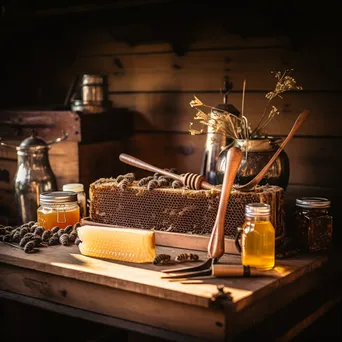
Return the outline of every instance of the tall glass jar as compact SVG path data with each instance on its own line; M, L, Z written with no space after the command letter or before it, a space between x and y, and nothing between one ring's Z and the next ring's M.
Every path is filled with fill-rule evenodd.
M243 266L255 267L262 270L267 270L272 269L275 265L275 230L270 220L270 205L263 203L253 203L245 205L245 221L242 227L238 229L238 233L235 241L237 249L241 254ZM240 247L239 240L241 234L241 245Z
M71 184L67 184L63 185L63 191L73 191L77 193L77 198L78 204L80 208L80 217L82 218L86 216L87 209L86 206L86 195L85 193L83 184L77 183L69 183Z
M322 251L330 249L332 245L332 237L333 217L329 214L329 210L331 203L327 198L315 197L304 197L296 199L296 209L295 213L296 231L300 247L304 251Z
M56 226L62 229L69 225L73 225L80 221L80 209L78 205L77 198L77 193L69 191L57 191L53 192L45 192L40 195L40 205L37 211L37 221L38 225L43 226L47 230L49 230Z

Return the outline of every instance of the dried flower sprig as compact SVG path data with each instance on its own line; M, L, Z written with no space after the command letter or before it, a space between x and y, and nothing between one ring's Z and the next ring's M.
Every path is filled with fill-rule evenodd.
M211 128L213 132L218 133L224 135L229 138L235 139L239 139L244 138L247 133L245 132L250 132L250 128L248 125L248 121L246 117L240 118L233 114L214 107L207 106L196 97L195 96L195 100L191 101L190 104L193 107L205 106L211 109L212 113L208 114L197 108L197 112L193 120L199 120L200 123L207 126ZM202 134L206 132L203 129L199 130L195 130L191 128L193 124L191 121L189 131L191 135ZM214 114L216 110L218 113Z
M197 112L193 120L198 120L202 124L210 127L212 132L222 134L231 139L248 139L265 136L264 130L269 123L275 116L280 114L279 110L273 105L268 112L272 100L277 97L282 98L280 94L290 90L302 90L303 88L297 85L295 79L289 75L294 69L288 69L283 72L274 72L274 76L277 81L276 85L273 91L268 92L265 96L268 101L265 107L262 115L255 129L252 130L244 113L239 117L233 114L218 108L207 105L195 96L193 100L189 103L191 107L196 107ZM189 132L193 135L202 134L206 132L203 129L199 130L192 129L193 124L191 121ZM197 107L205 107L210 109L211 113L207 114ZM246 82L244 80L244 86L243 99L242 103L244 108L244 95Z
M297 86L296 81L293 77L289 75L294 69L286 69L283 73L279 72L272 72L277 81L274 91L268 92L265 96L268 101L264 109L264 111L258 123L253 131L251 137L260 136L263 129L268 125L271 120L276 114L279 115L279 110L273 105L268 116L266 118L266 114L271 102L274 98L278 97L282 98L281 94L287 91L294 90L300 90L304 89L300 86Z

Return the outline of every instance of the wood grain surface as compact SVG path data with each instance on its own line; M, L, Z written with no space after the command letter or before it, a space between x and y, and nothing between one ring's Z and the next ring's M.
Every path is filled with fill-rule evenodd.
M87 257L80 254L77 246L65 247L61 246L42 248L38 254L25 254L23 251L0 243L0 254L2 263L8 264L71 278L124 290L172 300L202 307L209 307L212 296L217 292L217 285L223 284L231 294L232 302L240 308L246 303L257 299L261 294L270 293L274 288L281 287L310 272L327 261L327 256L316 257L304 255L295 259L277 261L280 277L276 279L271 277L261 277L253 279L238 278L234 279L224 279L210 278L198 284L181 284L177 282L170 282L165 279L161 279L160 266L149 264L132 264L120 262L114 262ZM189 250L164 247L157 247L157 254L165 253L173 256ZM225 255L220 262L224 263L240 264L240 256ZM207 256L205 252L198 252L201 260L205 260ZM193 265L186 263L181 266Z

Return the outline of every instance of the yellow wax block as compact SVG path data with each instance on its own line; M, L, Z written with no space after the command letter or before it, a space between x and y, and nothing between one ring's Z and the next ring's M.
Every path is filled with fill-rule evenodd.
M80 252L84 255L88 256L115 260L138 263L143 263L152 262L156 255L155 242L155 236L154 232L145 230L125 228L111 228L89 225L85 225L77 229L79 239L82 241L79 245Z

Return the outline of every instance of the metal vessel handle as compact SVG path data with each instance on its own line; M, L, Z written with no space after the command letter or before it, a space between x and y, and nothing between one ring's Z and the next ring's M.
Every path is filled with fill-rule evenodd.
M63 136L51 141L46 142L48 146L49 145L50 145L61 142L67 139L68 137L68 133L67 133L63 131Z
M18 147L15 145L13 145L2 142L2 137L0 137L0 145L5 147L14 148L16 149Z

